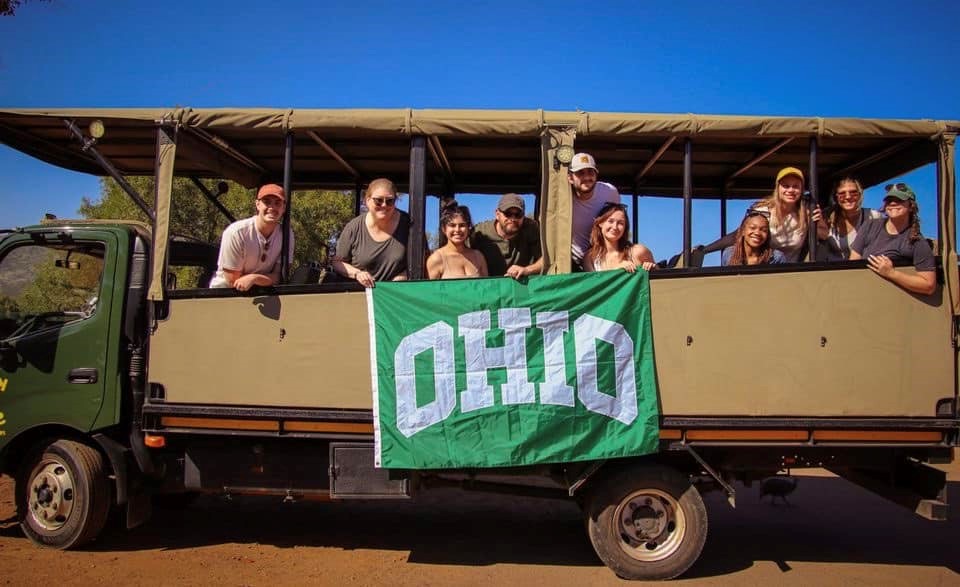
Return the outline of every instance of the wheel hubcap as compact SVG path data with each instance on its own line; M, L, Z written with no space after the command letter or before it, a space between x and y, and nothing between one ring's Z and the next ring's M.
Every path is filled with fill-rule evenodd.
M54 461L44 461L38 465L29 485L28 507L30 516L37 525L47 530L56 530L62 527L69 518L74 502L74 488L73 481L66 467L61 463Z
M646 489L632 493L622 500L616 511L621 548L631 557L643 561L655 561L664 559L674 553L682 542L686 527L683 511L674 497L663 491L652 489Z

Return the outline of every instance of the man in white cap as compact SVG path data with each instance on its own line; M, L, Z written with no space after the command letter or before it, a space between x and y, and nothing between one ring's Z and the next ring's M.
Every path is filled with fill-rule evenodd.
M271 286L278 283L280 275L280 255L282 247L282 232L280 228L285 209L285 194L283 188L276 184L266 184L259 189L255 204L256 212L254 216L234 222L224 230L221 240L217 271L210 283L211 288L233 288L239 291L246 291L255 286ZM293 236L291 231L289 242L290 258L294 249Z
M495 212L495 219L482 222L475 227L471 239L471 247L481 252L486 261L489 276L505 275L517 279L526 276L540 273L542 269L542 260L539 229L536 221L525 216L525 202L518 194L508 193L501 197Z
M606 203L620 203L619 191L612 185L605 182L598 182L598 170L593 156L587 153L576 153L569 167L568 180L572 187L573 198L572 205L572 233L571 238L573 263L578 266L582 266L582 260L590 245L590 237L592 225L597 214Z

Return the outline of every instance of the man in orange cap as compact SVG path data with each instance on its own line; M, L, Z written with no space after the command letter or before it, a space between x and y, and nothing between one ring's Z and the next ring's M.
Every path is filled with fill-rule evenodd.
M221 240L217 271L210 283L210 288L231 287L239 291L246 291L255 286L272 286L280 280L280 255L282 247L282 232L279 228L284 214L286 201L284 189L276 184L265 184L258 191L255 206L257 211L254 216L234 222L224 230ZM293 236L291 231L289 246L291 257L294 246Z

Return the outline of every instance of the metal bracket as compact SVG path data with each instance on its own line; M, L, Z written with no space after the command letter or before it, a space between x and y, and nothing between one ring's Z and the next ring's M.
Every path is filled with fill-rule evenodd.
M604 465L606 461L596 461L589 467L582 472L568 489L568 496L573 497L580 487Z
M728 483L698 454L694 450L691 445L685 445L685 448L690 454L724 490L727 495L727 500L731 507L736 508L735 497L735 489Z

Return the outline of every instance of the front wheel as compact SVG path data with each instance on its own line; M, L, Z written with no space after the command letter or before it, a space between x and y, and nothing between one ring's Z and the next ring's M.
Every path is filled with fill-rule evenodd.
M103 456L92 447L71 440L57 440L36 451L33 457L28 459L17 478L17 510L22 530L30 540L39 545L67 549L79 546L95 538L103 528L107 519L111 502L111 492Z
M636 580L657 580L670 579L681 575L697 560L705 543L707 532L707 515L705 506L699 493L686 477L674 470L662 465L629 467L616 471L604 479L600 479L588 498L586 511L588 533L595 550L602 561L621 578Z

